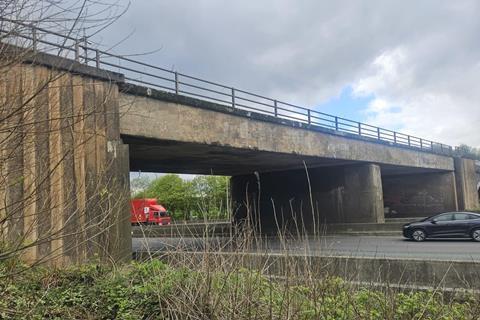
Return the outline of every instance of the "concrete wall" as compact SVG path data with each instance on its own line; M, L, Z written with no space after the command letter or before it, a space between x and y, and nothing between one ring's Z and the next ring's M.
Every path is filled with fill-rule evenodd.
M18 64L7 70L2 71L0 85L0 189L0 241L6 241L14 248L21 249L24 259L29 262L46 262L59 265L95 260L117 261L129 258L131 250L128 200L129 190L129 179L128 146L122 144L119 131L118 88L109 78L80 75L75 73L75 63L58 68L65 60L52 58L41 64Z
M455 158L455 173L457 190L458 198L458 205L460 210L469 210L474 209L479 207L479 196L477 186L477 180L475 160L460 158Z
M456 188L455 181L455 174L452 172L429 173L410 175L386 176L382 176L383 186L383 195L385 207L389 209L389 213L386 213L387 217L413 217L418 216L423 217L442 212L457 210Z
M428 169L453 170L453 159L449 157L362 140L334 135L299 127L298 124L266 116L255 115L248 112L180 96L173 95L140 87L130 86L120 94L121 115L120 126L121 134L127 136L212 145L251 150L272 152L280 154L291 154L303 156L310 156L341 160L359 161Z
M287 230L294 233L298 232L303 233L304 229L310 233L322 231L322 227L327 223L360 222L383 222L383 202L380 169L376 164L361 165L329 168L317 168L308 170L308 178L305 170L298 170L251 175L235 176L231 179L231 191L234 210L234 217L237 222L243 221L250 224L265 233L274 233L278 230Z

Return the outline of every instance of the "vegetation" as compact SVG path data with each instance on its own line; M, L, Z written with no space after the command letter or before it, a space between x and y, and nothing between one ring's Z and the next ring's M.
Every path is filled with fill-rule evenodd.
M245 269L240 269L235 272L212 271L208 273L184 268L173 268L157 260L142 263L133 263L119 269L96 265L90 265L61 270L38 268L34 271L28 270L12 276L24 266L10 261L0 263L0 318L17 319L223 319L419 319L478 319L480 310L476 298L472 295L465 295L461 298L448 298L437 292L421 291L409 292L353 286L337 278L329 278L297 282L279 281Z
M138 190L133 196L135 198L155 198L170 211L174 218L187 220L194 219L225 219L229 217L228 212L228 197L229 181L228 177L220 176L197 176L192 181L184 180L175 174L167 174L150 182L143 177L132 180L132 186Z
M461 145L455 148L455 151L458 156L460 156L477 160L480 160L480 148L477 148L469 146L465 144L461 144Z

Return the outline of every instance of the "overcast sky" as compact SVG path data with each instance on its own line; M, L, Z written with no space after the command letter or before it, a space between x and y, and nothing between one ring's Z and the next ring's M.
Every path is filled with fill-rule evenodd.
M316 109L453 145L464 143L480 148L480 105L480 10L479 1L289 1L285 0L237 1L203 0L192 1L134 0L126 14L102 34L104 44L113 44L130 34L115 50L120 53L138 53L161 49L155 53L139 58L162 66Z

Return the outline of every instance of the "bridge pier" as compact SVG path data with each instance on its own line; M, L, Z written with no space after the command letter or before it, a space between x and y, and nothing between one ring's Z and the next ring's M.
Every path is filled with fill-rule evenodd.
M307 233L320 232L326 223L384 223L383 198L380 167L374 164L361 164L348 166L321 168L314 168L306 170L297 170L234 176L231 180L231 187L232 201L234 208L234 219L238 222L248 223L265 233L276 233L278 229L293 232Z

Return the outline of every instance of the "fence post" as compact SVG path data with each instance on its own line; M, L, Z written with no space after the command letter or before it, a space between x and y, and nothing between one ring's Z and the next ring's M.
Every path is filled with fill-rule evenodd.
M420 138L420 148L423 149L423 140L424 139Z
M176 72L174 73L175 77L175 94L177 94L178 96L179 92L179 87L178 76L178 72Z
M335 117L335 130L338 131L339 129L338 117L336 115Z
M410 137L408 134L407 139L409 148L411 145Z
M397 134L394 130L393 134L394 140L394 144L397 144Z
M309 126L311 123L311 110L309 109L307 109L308 121Z
M358 122L358 133L361 137L361 124L362 123Z
M379 127L377 127L377 139L380 140L381 140L381 132Z
M95 50L95 54L96 68L99 69L100 67L100 57L99 50L97 49Z
M275 117L278 117L278 113L277 100L274 100L274 113Z
M232 102L232 107L235 108L235 90L232 86L231 90Z

